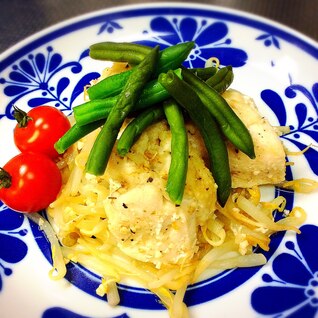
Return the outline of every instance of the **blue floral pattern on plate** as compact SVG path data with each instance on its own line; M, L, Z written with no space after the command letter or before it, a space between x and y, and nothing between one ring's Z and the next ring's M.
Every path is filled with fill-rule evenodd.
M318 312L318 249L312 247L312 242L318 242L318 227L313 225L305 225L301 227L301 235L297 235L297 244L289 240L285 244L288 251L278 255L274 258L272 266L273 270L273 274L264 274L262 278L266 285L258 288L252 293L252 305L256 311L269 317L314 318Z
M0 293L3 288L3 281L4 277L12 275L13 271L11 265L22 261L27 254L28 250L28 245L21 239L28 233L27 229L23 228L22 225L24 221L23 215L16 213L9 209L5 205L1 205L0 210L0 221L1 219L0 228Z
M63 70L69 68L73 74L79 74L82 70L81 60L88 56L88 50L82 52L78 61L72 61L63 64L63 58L61 54L54 51L53 46L48 46L45 53L39 52L31 54L14 64L8 78L0 78L0 84L4 85L4 94L11 98L9 103L5 109L5 114L0 114L0 118L4 116L11 119L14 119L12 115L12 106L20 101L20 99L27 95L31 95L36 96L28 99L28 107L34 107L41 105L48 104L53 105L63 111L71 112L72 105L75 99L83 92L83 88L93 79L99 78L99 73L94 72L86 74L79 79L72 89L71 93L66 94L65 91L71 83L68 77L60 75ZM58 77L58 82L56 83L56 77Z
M299 84L291 84L286 88L284 93L286 97L292 101L294 99L299 95L303 95L304 101L295 104L291 102L285 105L285 104L280 94L270 89L263 90L260 95L264 101L272 110L278 119L281 126L289 125L290 131L282 136L283 139L292 143L300 150L305 149L309 144L314 145L318 139L318 83L314 83L314 85L309 89ZM318 166L317 164L318 150L311 146L304 154L313 172L318 176ZM292 122L289 118L294 114L297 121ZM306 139L306 143L301 141ZM310 141L307 140L309 136Z
M141 41L142 44L153 46L154 43L159 44L162 48L186 41L195 41L195 47L190 54L185 64L186 66L193 67L202 67L202 62L206 62L207 59L211 57L218 57L222 65L231 65L234 67L239 67L244 65L248 58L247 53L243 50L239 48L231 47L232 42L230 37L228 24L221 22L216 22L210 23L205 19L201 20L190 17L180 19L176 18L156 17L150 21L150 31L144 30L145 35L155 32L155 36L153 38L146 41Z
M64 308L58 307L53 307L55 308L50 308L45 311L42 316L42 318L95 318L91 316L86 316L78 314ZM109 317L109 316L102 318L128 318L130 317L126 314L121 314L123 315Z
M109 39L116 33L116 39L120 39L126 32L130 32L131 18L139 20L140 28L134 34L134 42L151 45L160 44L162 48L184 41L195 40L196 46L185 63L188 66L203 66L207 58L217 56L223 65L231 64L239 70L243 72L256 62L253 50L264 50L283 54L289 44L301 48L302 55L318 58L318 51L315 46L285 30L243 15L210 8L165 6L143 7L102 13L81 19L40 36L11 54L4 57L0 63L1 76L0 81L4 102L0 110L0 123L12 122L12 104L22 102L32 108L39 104L47 103L69 113L75 105L75 101L89 81L99 76L100 66L95 68L84 64L88 61L87 41L83 38L84 46L79 43L73 49L71 58L65 52L58 40L63 37L72 39L73 34L87 31L92 42ZM317 225L303 225L302 232L295 241L287 241L285 246L288 251L276 255L275 250L280 249L285 236L281 233L273 238L271 251L264 254L272 263L272 267L256 268L227 271L214 278L195 284L189 288L184 300L190 305L207 303L214 309L213 299L227 295L244 283L248 284L250 278L266 271L262 276L262 285L251 287L251 303L253 312L273 317L312 317L317 313L317 263L310 253L308 238L317 240ZM290 81L288 87L263 85L258 93L261 99L273 113L281 125L291 125L291 132L281 138L302 150L310 143L317 144L317 109L318 83L303 79L293 82L289 73ZM24 259L28 252L28 245L25 239L29 229L23 222L23 216L1 206L0 218L0 296L6 291L4 278L13 274L13 265ZM120 318L137 317L129 308L151 310L164 308L152 294L140 288L119 284L122 303L126 308L121 316L108 311L103 315L91 313L90 317ZM102 300L94 293L99 283L99 276L78 265L70 263L68 267L67 280L84 292L89 299ZM55 307L50 304L42 313L42 318L57 317L84 318L88 317L79 312L74 312L57 303ZM48 243L40 230L31 222L30 229L38 246L47 259L52 262ZM277 293L278 288L289 296L280 301L275 298L277 304L269 310L262 301L265 296ZM314 175L317 176L317 166L318 154L316 148L311 148L304 155ZM276 194L284 195L289 203L288 209L292 208L294 197L292 192L276 188ZM300 277L294 277L291 271L284 271L286 264L292 264L299 269ZM271 62L270 72L275 70L280 61L269 55L265 63ZM244 39L256 43L252 50L240 40L241 32L246 32ZM292 180L292 168L288 167L288 178ZM4 248L9 243L14 249ZM194 310L200 310L200 306L194 306ZM203 317L199 314L194 317Z
M123 28L120 24L115 21L112 21L111 20L104 22L100 27L98 33L98 34L102 34L102 33L106 32L110 34L114 32L115 30L119 30Z
M272 45L278 49L280 49L280 45L279 41L277 37L271 34L265 33L266 34L262 34L255 39L263 42L266 47L268 47L272 46Z

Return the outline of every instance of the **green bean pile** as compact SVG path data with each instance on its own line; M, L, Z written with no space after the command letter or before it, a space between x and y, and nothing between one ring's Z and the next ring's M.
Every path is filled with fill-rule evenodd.
M179 205L182 201L186 180L188 165L188 145L187 132L185 126L185 116L189 116L201 132L209 157L209 168L217 185L217 197L220 204L224 206L230 194L231 188L231 178L228 155L226 145L226 139L251 158L255 158L253 142L248 130L221 95L231 84L233 80L233 71L231 66L219 68L215 66L203 68L186 68L182 66L196 43L192 42L180 43L160 51L158 46L153 48L133 43L104 42L95 44L90 47L90 58L118 62L126 62L132 67L127 71L107 77L89 88L87 92L90 100L74 108L75 123L67 133L59 139L55 145L56 150L62 154L73 144L97 128L101 127L86 164L86 172L97 176L104 174L111 153L118 137L119 132L126 118L133 118L124 130L117 143L116 150L120 156L125 156L130 150L136 140L148 126L162 119L167 119L171 132L171 161L166 188L168 194L172 202Z

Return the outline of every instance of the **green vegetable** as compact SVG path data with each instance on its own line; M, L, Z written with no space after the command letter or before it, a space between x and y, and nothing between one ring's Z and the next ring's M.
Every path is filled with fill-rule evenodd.
M188 42L169 47L159 52L159 47L152 48L132 43L103 42L95 44L90 47L90 54L92 58L114 61L120 61L135 65L132 69L106 78L88 89L90 101L74 108L74 115L76 123L55 145L57 152L62 153L71 145L87 134L101 126L101 130L93 146L86 165L86 172L96 175L103 175L120 129L127 116L136 116L125 129L118 142L117 147L118 154L125 156L142 131L154 122L166 117L170 127L172 136L171 145L171 163L169 171L166 190L171 200L177 204L181 203L184 191L188 166L188 141L182 113L179 106L185 108L191 119L197 126L204 140L210 161L210 170L218 187L217 194L219 203L224 206L229 196L231 188L231 179L227 149L222 134L238 148L252 158L255 157L252 139L247 129L221 95L230 85L233 80L233 73L231 65L218 70L216 67L171 70L181 66L194 46L194 42ZM158 76L158 80L150 80ZM163 106L158 104L164 101Z
M118 96L114 96L106 99L99 99L87 102L73 108L73 112L76 123L79 126L84 126L95 121L107 118L111 110L114 106L118 100Z
M123 156L127 154L134 143L145 129L155 122L160 120L164 118L164 113L163 109L160 105L147 109L139 114L139 115L132 120L124 130L118 141L117 146L117 150L119 155Z
M167 72L168 70L172 70L180 67L182 63L186 60L189 54L194 47L195 43L192 41L181 43L168 47L160 52L160 57L155 75L156 76L163 72Z
M101 126L106 122L103 118L102 120L96 121L93 122L83 126L80 126L75 123L55 144L54 147L59 154L61 154L65 152L69 147L82 138L96 129Z
M232 144L251 158L255 158L254 145L250 133L244 124L227 103L226 101L217 91L186 69L182 69L182 76L184 79L193 89L198 95L203 103L219 124L222 131L228 140L232 142Z
M150 47L132 43L128 43L120 42L122 43L112 42L103 42L99 43L96 43L90 46L89 50L89 54L91 58L101 60L113 61L118 62L127 62L130 64L139 64L144 58L151 50Z
M119 95L111 97L104 99L99 99L87 102L81 105L74 107L74 116L77 124L80 126L105 118L108 116L112 108L118 101ZM156 79L146 84L133 110L141 110L145 108L165 100L170 96L169 94ZM179 76L181 76L181 68L174 71Z
M233 81L234 77L232 66L227 66L222 68L217 72L217 73L206 80L206 84L207 84L217 91L220 94L224 93L229 87Z
M104 174L110 155L120 129L126 117L133 109L138 100L141 93L145 85L149 80L155 71L157 60L158 60L159 46L156 46L144 59L142 62L135 67L125 86L120 94L115 106L111 110L105 123L97 137L89 156L86 166L86 171L91 174L96 175L100 175Z
M170 69L174 69L178 68L187 57L195 44L192 42L185 42L172 46L160 51L160 55L156 71L155 76L158 76L161 72L165 72ZM133 69L108 77L104 79L87 89L88 97L89 95L90 100L105 98L111 96L119 94L122 89L127 81ZM152 48L148 47L148 54Z
M188 157L189 153L188 146L188 141L187 132L185 127L183 115L181 109L174 99L170 99L165 101L163 106L164 112L171 130L171 160L166 188L166 190L172 202L176 204L181 204L184 192L186 181L188 166Z
M190 85L176 76L173 72L169 71L166 74L164 73L159 76L159 81L179 104L186 109L190 117L199 129L204 140L210 161L210 170L218 186L217 193L218 200L221 205L224 206L229 196L231 188L231 177L229 163L228 154L225 142L217 124L196 93Z
M93 100L100 99L108 97L117 95L120 93L132 72L132 69L116 74L107 77L95 84L91 86L87 89L87 93L91 101Z
M207 80L215 75L218 71L219 70L215 67L206 67L204 68L189 68L188 70L203 80Z

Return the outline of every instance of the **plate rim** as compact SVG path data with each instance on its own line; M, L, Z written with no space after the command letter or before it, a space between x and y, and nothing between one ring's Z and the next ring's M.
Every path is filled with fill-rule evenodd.
M0 53L0 72L4 70L6 66L24 55L21 51L28 46L34 45L34 42L39 42L43 41L45 37L54 32L59 33L58 31L69 27L73 27L69 32L63 32L63 36L68 33L74 31L75 24L79 24L84 21L89 21L107 14L123 14L123 19L125 13L137 10L144 11L155 9L165 10L174 8L184 10L188 10L214 12L223 15L233 15L239 20L247 20L255 22L260 26L267 26L278 32L288 36L292 40L298 41L301 46L291 43L300 49L306 48L305 51L318 60L318 42L297 30L282 23L266 17L234 8L230 8L219 5L190 2L184 3L177 1L170 2L164 1L162 2L138 4L120 5L96 10L65 19L32 34L23 39ZM59 37L58 34L53 38L55 39ZM235 21L234 22L239 23L242 21ZM37 46L41 46L40 42Z

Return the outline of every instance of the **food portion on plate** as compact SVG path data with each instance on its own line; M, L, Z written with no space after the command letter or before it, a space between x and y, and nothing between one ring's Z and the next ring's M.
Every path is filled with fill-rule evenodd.
M170 317L188 317L188 311L183 301L188 286L200 280L205 275L214 275L229 268L258 266L266 263L266 258L259 250L269 250L270 236L275 232L289 230L299 232L298 228L305 221L306 213L301 207L294 207L292 211L285 211L286 199L280 196L266 202L262 201L260 185L285 185L286 153L279 136L281 129L274 127L262 116L251 98L232 88L233 72L231 66L220 67L217 61L202 68L186 68L181 65L194 46L193 42L181 43L161 51L159 46L153 48L132 43L105 42L90 46L90 57L113 62L112 67L106 69L102 76L85 89L84 95L88 100L73 109L72 124L58 136L55 128L31 131L32 136L26 139L19 137L21 154L45 155L52 165L59 168L61 187L46 203L46 219L38 214L29 214L45 232L52 245L53 269L50 274L52 279L64 278L68 261L79 263L101 276L101 284L96 291L98 295L106 296L112 306L121 302L115 283L132 281L156 294L169 312ZM14 196L13 185L22 193L28 185L27 192L37 194L33 182L19 182L33 173L15 172L4 166L0 172L0 198L9 205L5 195ZM15 131L28 128L28 123L35 123L32 113L28 116L16 108L16 113L26 119L25 127L17 127ZM12 206L10 208L23 212L38 212L38 205L34 208L31 201L29 208ZM38 137L45 133L49 135L39 142ZM50 155L41 153L48 145ZM53 146L60 155L56 158ZM282 216L275 219L276 212ZM311 182L312 188L318 184ZM30 149L25 146L33 143Z

